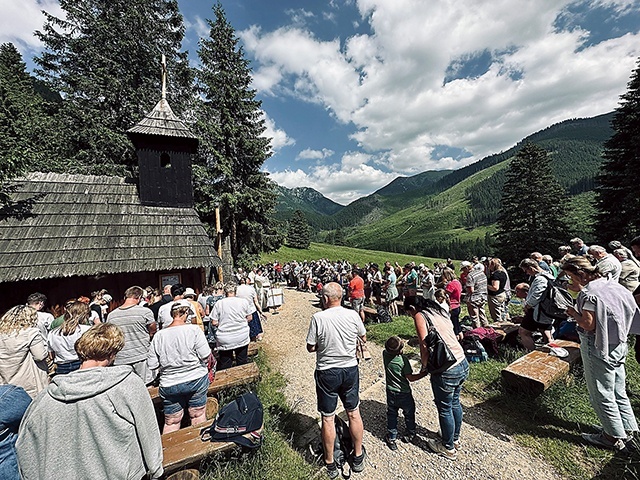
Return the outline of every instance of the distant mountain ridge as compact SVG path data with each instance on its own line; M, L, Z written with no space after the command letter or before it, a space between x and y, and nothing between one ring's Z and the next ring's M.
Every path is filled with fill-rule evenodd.
M343 207L329 200L313 189L293 195L297 202L291 202L291 194L278 205L279 217L286 220L283 207L290 209L295 205L305 212L310 223L316 231L316 240L359 247L443 257L451 255L461 259L470 252L488 251L490 247L489 235L494 229L499 208L504 175L510 160L526 142L535 143L548 151L551 157L554 174L569 195L576 215L584 227L579 233L588 237L590 217L593 211L593 187L602 162L603 143L612 135L611 122L614 112L590 118L571 119L553 125L528 136L506 151L491 155L460 169L452 171L428 171L409 177L399 177L370 195L358 199ZM334 213L327 213L327 201L333 204ZM527 182L523 178L523 189Z

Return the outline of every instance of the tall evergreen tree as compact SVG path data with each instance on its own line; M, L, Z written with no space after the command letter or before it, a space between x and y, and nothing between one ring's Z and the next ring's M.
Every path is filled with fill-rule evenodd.
M597 211L596 233L601 243L605 244L612 240L627 241L640 234L640 197L637 184L640 177L640 59L638 65L632 73L627 92L621 96L621 101L612 122L614 134L605 144L604 156L605 161L597 181L596 195Z
M308 249L310 245L310 226L304 214L301 210L295 210L289 221L289 226L287 236L287 246L300 249Z
M179 52L184 33L183 20L178 8L177 0L60 0L60 6L66 14L59 18L45 11L46 22L42 31L35 32L47 49L35 60L39 67L37 73L64 97L59 120L67 149L65 153L69 160L70 170L75 170L74 165L82 165L82 172L123 175L134 171L137 163L132 145L124 132L141 119L160 98L160 57L163 52L167 58L169 75L168 99L175 112L180 115L192 97L192 76L185 53Z
M34 171L50 159L48 153L55 150L53 146L52 123L44 101L34 88L34 80L28 73L24 62L20 54L12 43L0 44L0 206L8 202L7 191L3 188L8 180L25 172L28 168Z
M511 266L516 266L533 251L553 254L559 245L566 244L569 237L569 230L566 220L567 203L564 191L552 174L551 161L546 151L531 143L526 143L512 161L506 173L496 235L495 249L501 259Z
M227 20L221 5L217 3L213 8L215 20L207 20L210 27L209 38L201 39L198 53L201 61L201 69L196 73L202 100L196 113L197 118L195 129L200 139L200 147L194 167L196 209L204 221L211 224L214 204L220 202L223 229L230 235L232 255L237 260L242 255L254 255L260 252L277 249L282 243L283 236L273 222L272 217L277 200L275 185L260 168L270 155L270 139L264 137L265 124L261 109L261 102L256 99L256 92L250 86L252 78L249 64L233 28Z

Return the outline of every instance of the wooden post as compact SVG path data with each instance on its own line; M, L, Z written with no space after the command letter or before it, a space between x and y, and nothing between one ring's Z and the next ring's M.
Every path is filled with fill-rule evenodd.
M216 205L215 210L216 229L217 239L216 237L217 245L217 253L219 258L222 259L222 232L220 220L220 214L219 205ZM223 276L223 271L222 266L218 266L218 275L219 281L224 281Z

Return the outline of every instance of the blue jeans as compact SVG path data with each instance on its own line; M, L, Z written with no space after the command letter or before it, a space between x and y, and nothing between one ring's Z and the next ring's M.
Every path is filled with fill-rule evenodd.
M167 387L159 387L159 393L163 401L163 410L165 415L178 413L188 407L191 408L201 407L206 405L207 395L209 384L208 374L198 379L182 383Z
M31 399L24 389L20 387L12 385L0 385L0 478L4 480L19 480L20 478L15 448L15 444L17 440L19 426L27 408L31 404Z
M638 425L626 393L625 382L626 378L625 363L628 348L627 343L623 342L616 346L610 345L609 353L604 359L595 347L595 336L589 335L579 332L581 356L584 368L584 375L588 390L591 404L601 423L605 433L616 438L626 438L626 432L638 432Z
M415 433L417 427L415 417L416 406L413 396L411 392L395 392L388 390L386 391L387 401L387 423L388 435L391 440L395 440L398 435L397 424L398 426L398 413L401 409L404 415L407 432L411 434Z
M462 362L452 367L448 370L440 374L431 375L431 381L434 398L438 412L443 445L448 449L454 449L454 442L459 439L462 422L463 412L460 402L460 393L462 385L467 378L469 373L469 365L465 358Z

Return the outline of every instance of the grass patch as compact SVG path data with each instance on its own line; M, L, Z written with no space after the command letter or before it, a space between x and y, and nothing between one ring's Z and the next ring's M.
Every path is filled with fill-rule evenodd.
M412 255L408 255L383 251L371 250L334 245L317 243L312 243L308 249L299 249L283 246L275 252L262 254L260 259L261 263L270 263L276 260L281 262L310 260L318 260L324 258L332 260L347 259L353 264L356 263L361 266L367 263L375 262L382 266L385 261L389 260L403 265L412 261L418 264L422 263L432 266L434 262L440 262L446 259L442 259Z
M264 443L257 451L246 454L212 458L201 466L202 480L226 480L232 478L236 480L276 479L291 480L311 478L319 468L306 462L302 456L291 445L289 438L296 428L301 428L294 420L294 415L284 396L285 377L271 369L264 353L260 352L256 358L261 374L261 380L257 385L257 393L263 404L265 416ZM221 405L229 401L243 390L235 389L221 396Z
M464 386L465 393L477 399L482 410L504 426L507 434L521 445L531 448L566 477L577 480L597 478L606 480L635 479L640 480L640 455L636 452L631 455L619 454L585 445L580 436L581 432L594 432L590 426L599 423L597 416L591 407L581 365L575 366L567 378L557 383L537 398L506 391L501 382L501 370L516 359L525 354L522 350L500 345L500 355L485 362L470 364L470 375ZM390 324L372 324L367 326L367 337L381 346L391 334L407 339L416 338L411 317L398 317ZM640 413L640 367L631 354L627 358L627 388L635 414ZM413 353L418 352L414 347Z

